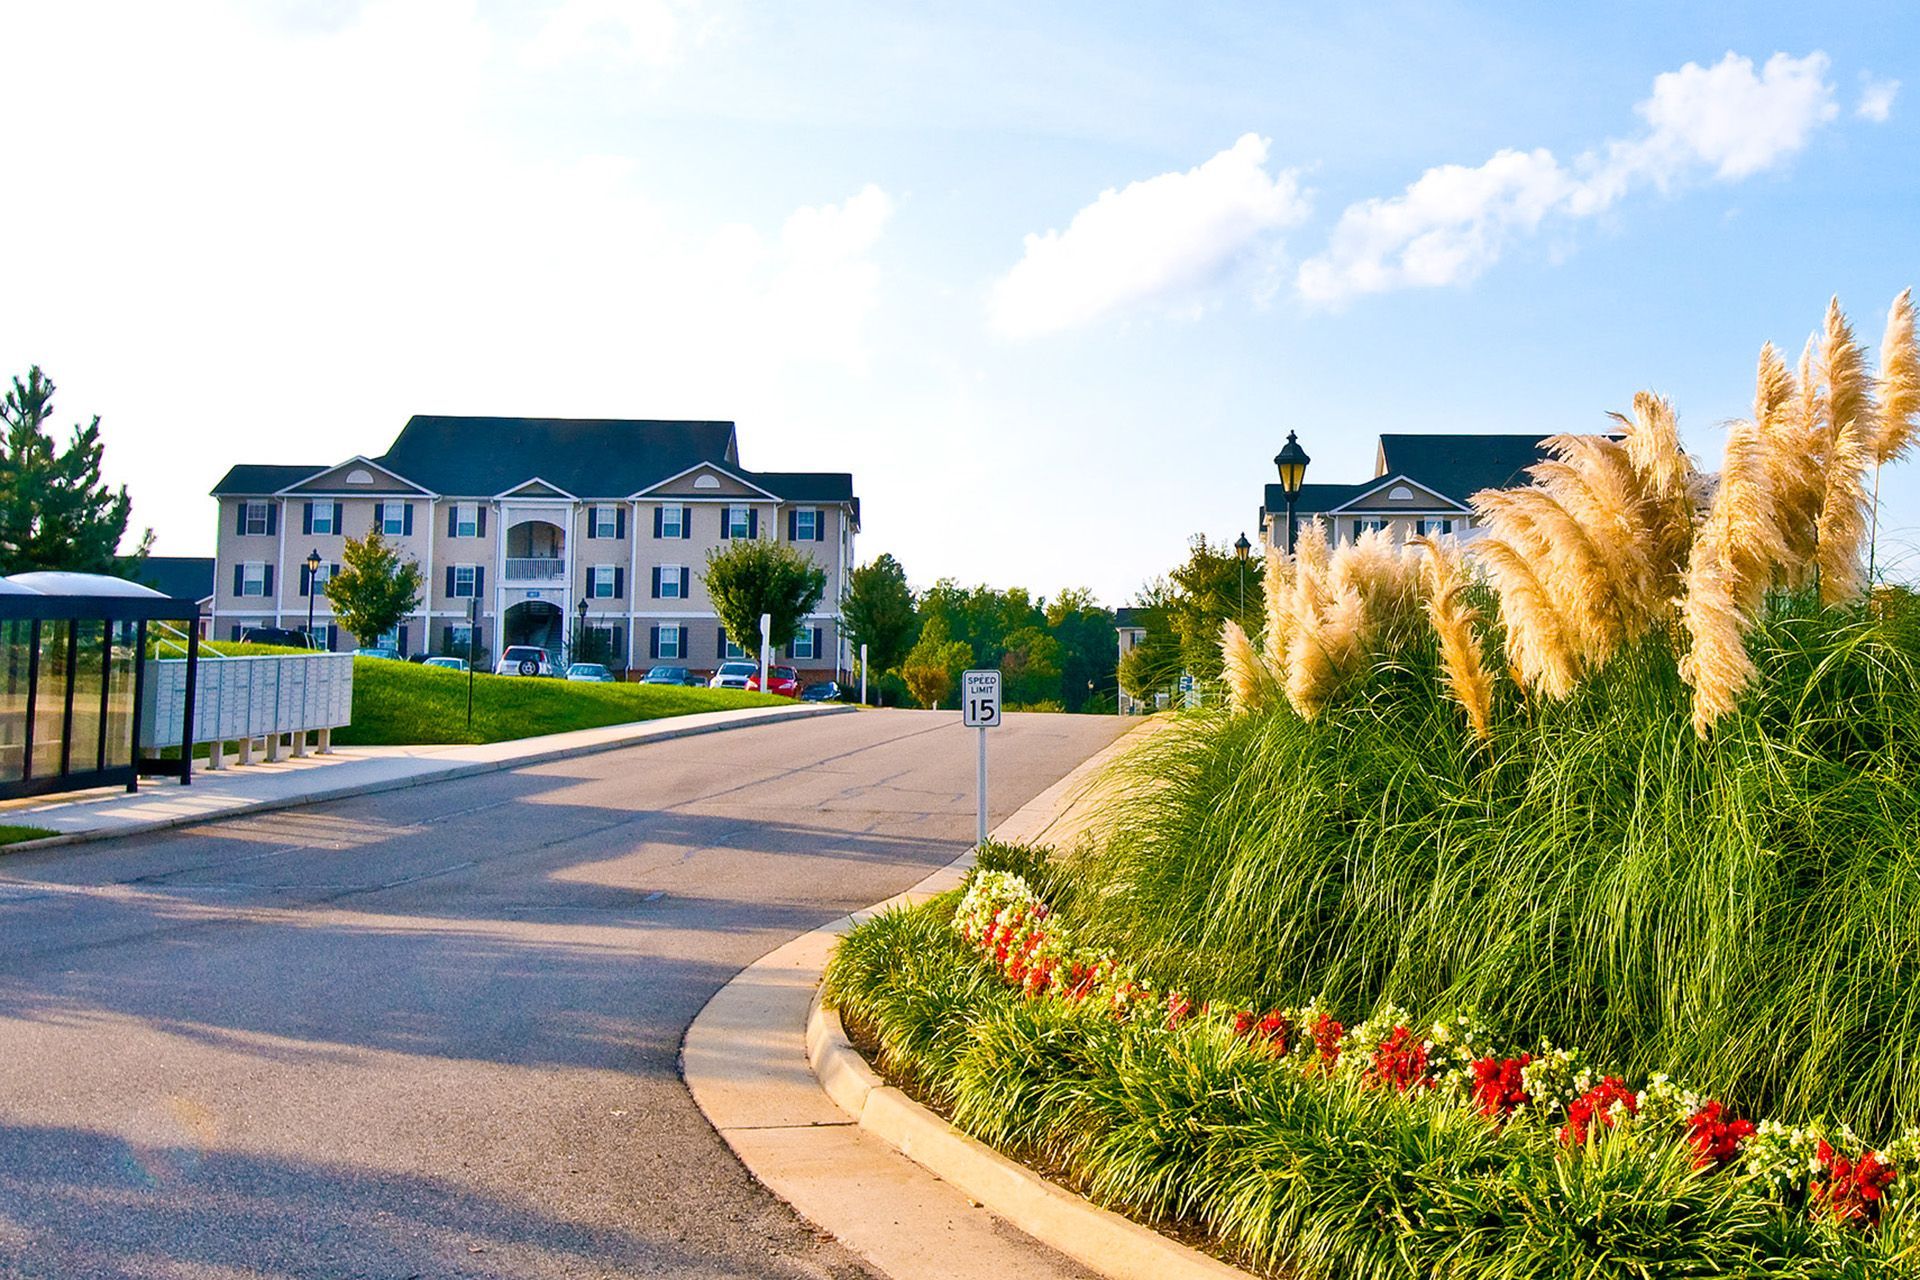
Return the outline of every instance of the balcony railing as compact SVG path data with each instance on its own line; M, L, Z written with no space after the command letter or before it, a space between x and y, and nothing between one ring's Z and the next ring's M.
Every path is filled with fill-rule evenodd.
M564 580L565 575L565 558L554 556L539 557L507 557L504 562L504 581L509 582L548 582Z

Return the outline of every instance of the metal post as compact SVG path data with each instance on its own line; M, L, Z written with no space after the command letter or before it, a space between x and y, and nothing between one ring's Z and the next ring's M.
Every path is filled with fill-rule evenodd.
M769 692L768 671L770 660L771 636L771 613L763 613L760 617L760 628L761 638L759 658L759 690L763 693Z
M983 844L987 841L988 827L988 779L987 728L981 727L976 731L978 735L978 795L977 844Z
M38 679L43 632L41 619L34 619L31 624L23 745L22 782L33 778L33 755L35 744L38 709Z
M182 718L181 771L180 781L183 786L191 785L198 671L198 656L199 631L197 625L188 630L186 679L185 683L185 701Z
M868 646L865 642L860 647L860 705L868 705Z
M136 792L138 788L145 686L145 669L148 638L148 621L142 618L138 623L135 635L133 696L130 728L129 759L133 771L126 788L130 792Z
M469 602L469 651L468 655L469 679L467 695L467 727L471 731L473 710L474 684L474 667L476 659L478 600L477 595Z
M1295 553L1296 539L1296 524L1295 513L1296 499L1290 495L1287 500L1287 551L1290 556Z

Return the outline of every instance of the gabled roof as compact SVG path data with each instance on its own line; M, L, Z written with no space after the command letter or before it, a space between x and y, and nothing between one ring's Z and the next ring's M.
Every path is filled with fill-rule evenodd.
M130 576L136 581L177 599L196 601L212 596L214 587L215 561L213 557L173 557L148 555Z
M734 423L722 421L583 419L414 415L379 463L439 493L451 496L491 496L535 474L579 498L621 499L705 460L737 468L737 447Z
M1542 434L1384 434L1380 435L1381 473L1408 476L1441 494L1464 503L1473 493L1486 489L1510 487L1528 482L1525 469L1546 458Z
M210 492L215 496L237 495L256 496L272 495L289 486L331 469L324 465L240 464L232 467Z
M419 494L435 496L408 477L394 471L379 461L359 454L344 461L323 469L316 474L290 483L282 493L298 489L304 492L353 494L361 492L374 493L372 489L362 490L359 485L348 485L345 481L355 473L369 468L383 473L390 479L398 482ZM329 487L306 490L304 486L321 482L327 473L344 472L338 484Z
M1303 484L1296 506L1298 515L1323 513L1343 505L1371 489L1374 482L1363 484ZM1265 485L1264 511L1270 513L1284 513L1287 505L1284 490L1277 482Z
M782 495L772 492L751 478L751 474L711 460L703 460L676 473L662 478L630 497L639 498L665 488L695 472L705 470L726 477L758 492L769 499L778 500Z
M500 499L516 496L577 500L577 495L568 492L540 476L531 476L491 496Z
M1396 510L1403 510L1409 513L1427 512L1437 510L1468 511L1468 503L1449 498L1410 476L1394 472L1357 487L1358 492L1344 502L1328 509L1333 513L1354 509L1363 500L1385 492L1390 503L1396 501L1408 504L1403 507L1372 508L1366 510L1389 514ZM1395 491L1404 491L1406 497L1396 498Z

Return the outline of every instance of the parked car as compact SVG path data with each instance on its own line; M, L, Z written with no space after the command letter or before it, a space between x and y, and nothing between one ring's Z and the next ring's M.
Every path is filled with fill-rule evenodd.
M465 660L450 656L435 656L425 658L422 663L423 666L459 671L466 671L469 667Z
M756 663L744 661L729 661L721 664L708 682L708 687L714 688L747 689L749 680L757 678L758 668Z
M646 673L641 682L645 684L680 686L703 686L707 683L684 666L655 666Z
M797 671L789 666L770 665L768 669L767 692L779 696L798 697L800 690L800 683ZM759 691L760 686L757 668L744 687L750 691Z
M577 682L612 683L616 679L604 664L577 662L570 665L565 674L565 680Z
M402 661L401 656L396 649L380 647L361 647L353 651L353 656L367 658L397 661Z
M293 629L272 627L245 628L240 635L240 643L310 649L314 647L309 636L305 632Z
M528 646L508 646L495 667L495 674L502 675L539 676L550 677L556 675L551 655L543 648Z
M799 697L802 701L817 702L840 701L843 696L843 690L834 680L810 683L801 690Z

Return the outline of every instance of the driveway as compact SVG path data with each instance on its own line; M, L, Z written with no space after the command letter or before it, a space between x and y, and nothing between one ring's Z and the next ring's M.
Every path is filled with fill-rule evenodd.
M907 887L966 847L973 831L973 737L951 713L873 712L749 728L146 837L0 859L0 1275L41 1277L358 1278L864 1275L861 1264L753 1183L701 1117L676 1074L681 1034L708 996L743 966L788 938ZM1012 714L992 738L992 812L1003 818L1126 728L1119 719Z

